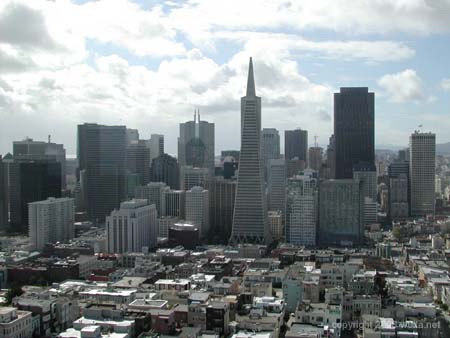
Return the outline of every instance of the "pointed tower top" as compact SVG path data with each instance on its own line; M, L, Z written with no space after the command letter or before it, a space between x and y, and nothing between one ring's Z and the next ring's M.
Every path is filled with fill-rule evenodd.
M249 63L248 78L247 87L247 91L246 96L256 96L255 84L254 77L253 68L252 57L250 57Z

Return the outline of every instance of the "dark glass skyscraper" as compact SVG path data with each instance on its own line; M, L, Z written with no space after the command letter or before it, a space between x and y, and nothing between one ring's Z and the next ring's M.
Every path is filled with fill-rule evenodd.
M2 162L2 157L0 154L0 229L5 229L8 224L9 220L8 209L9 202L8 195L8 179L7 168L6 164Z
M308 133L306 130L297 129L293 130L285 130L285 159L290 160L296 158L299 160L303 160L306 164L307 160L308 146Z
M61 198L61 164L55 161L41 161L15 160L10 166L10 203L11 231L27 232L28 226L28 203L44 200L50 197Z
M103 222L105 218L113 210L119 207L121 201L125 200L126 194L126 146L127 142L125 126L109 126L86 123L78 126L78 149L79 171L84 170L86 181L84 185L88 217L93 221Z
M350 88L341 88L339 93L334 93L334 126L335 148L335 178L340 179L352 178L354 165L361 163L365 163L374 164L375 149L374 130L374 93L368 92L368 88L364 87L352 87Z
M151 167L151 182L163 182L167 185L172 189L179 189L180 185L180 172L178 163L177 159L167 154L164 154L154 159L153 159Z
M241 146L235 206L233 218L232 234L230 240L232 244L243 243L257 243L262 244L271 242L271 237L268 225L267 213L267 209L264 185L263 157L261 143L261 98L256 96L252 59L250 58L247 88L246 96L241 98Z

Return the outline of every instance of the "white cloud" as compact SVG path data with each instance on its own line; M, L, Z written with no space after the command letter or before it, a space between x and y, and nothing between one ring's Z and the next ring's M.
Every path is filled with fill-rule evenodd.
M417 102L426 99L422 85L422 81L415 71L411 69L407 69L401 72L392 74L387 74L382 77L378 81L379 86L382 87L389 99L394 102L403 102L412 101Z
M441 87L443 90L450 91L450 78L446 78L441 81Z

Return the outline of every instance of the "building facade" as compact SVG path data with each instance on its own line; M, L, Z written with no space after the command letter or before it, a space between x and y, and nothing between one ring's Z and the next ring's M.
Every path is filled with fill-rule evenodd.
M209 205L209 192L203 188L198 186L193 186L190 190L186 191L185 196L186 203L185 212L186 213L185 217L186 221L190 222L198 227L199 231L200 237L206 237L208 234L210 229L209 214L210 210Z
M288 180L287 189L286 227L286 241L289 243L311 247L316 245L316 233L318 217L318 205L317 178L313 176L315 171L307 170L301 175L296 175Z
M361 191L361 182L353 179L342 179L340 180L326 180L321 182L319 192L319 211L318 244L321 246L357 246L361 244L363 237L363 232L364 200Z
M303 160L307 164L308 148L308 131L300 129L293 130L285 130L285 159L290 160L294 159Z
M374 128L374 93L369 92L367 87L352 87L350 88L341 88L339 93L334 93L334 131L336 155L335 157L336 169L335 178L340 179L351 179L353 176L353 167L360 163L365 163L374 164L375 159Z
M230 242L235 244L249 242L262 244L271 242L270 231L268 227L266 199L264 185L264 177L261 141L261 98L256 96L252 59L250 58L248 79L246 96L241 98L241 147L239 165L238 180L231 238Z
M436 150L436 136L432 133L423 133L416 131L410 137L410 172L411 194L411 200L410 211L412 216L422 216L435 213L435 172Z
M107 250L110 253L141 252L144 247L151 248L156 248L158 231L157 214L155 205L150 205L147 200L129 200L131 201L122 202L119 210L113 210L110 215L106 218Z
M136 187L135 194L135 199L147 199L150 204L155 204L156 209L159 217L161 214L161 205L162 191L169 187L165 183L161 182L151 182L146 185Z
M127 135L125 126L109 126L86 123L82 125L78 125L78 149L79 171L85 170L86 182L83 187L85 197L88 216L91 221L102 223L107 215L121 203L126 197L126 149Z
M180 173L178 164L177 159L167 154L164 154L154 159L153 158L151 169L151 182L163 182L167 185L172 189L179 189L180 185L179 180Z
M74 199L70 198L55 198L51 197L46 200L34 202L28 204L29 233L30 241L36 250L41 251L47 243L66 242L74 238L75 234L74 221Z
M274 159L269 161L268 189L268 210L273 211L279 210L284 218L285 214L286 204L286 165L284 159Z

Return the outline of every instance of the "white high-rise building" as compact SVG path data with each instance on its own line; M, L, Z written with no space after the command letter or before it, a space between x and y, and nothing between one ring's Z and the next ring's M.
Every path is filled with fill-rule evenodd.
M256 95L255 83L254 79L252 59L250 57L246 96L241 98L241 143L238 176L238 180L232 229L232 234L230 240L232 244L245 243L270 244L272 240L268 223L267 210L267 204L264 185L264 179L263 160L261 142L261 98Z
M273 159L269 161L268 184L268 209L271 211L280 211L282 215L282 220L285 216L286 202L286 167L284 159Z
M29 236L32 244L36 250L42 250L46 243L66 242L74 237L74 199L70 198L50 198L46 200L34 202L28 204L29 220Z
M312 246L316 245L316 235L318 212L318 203L317 180L314 176L314 170L305 170L304 174L294 176L288 180L287 189L286 228L286 241L293 244L298 245Z
M211 171L210 168L202 168L190 166L181 166L180 171L180 185L181 189L186 191L191 189L192 187L197 186L205 187L207 181L210 176Z
M412 216L422 216L435 213L435 171L436 149L436 138L434 133L423 133L416 131L410 136L410 174L411 200L410 211Z
M151 182L144 186L137 186L135 192L135 199L147 199L150 204L155 204L158 214L158 216L161 216L161 205L162 191L169 188L164 182Z
M150 152L150 166L152 163L153 159L154 159L164 154L164 135L158 134L151 134L151 138L150 139L146 141L146 145Z
M185 214L185 190L172 190L168 188L164 188L162 192L161 199L161 216L169 216L178 217L184 220Z
M158 227L156 206L153 204L148 204L148 201L144 199L136 199L122 202L119 210L112 211L110 215L106 217L107 251L111 253L138 252L142 252L144 247L151 248L155 247L157 243Z
M198 227L201 238L207 236L209 229L209 192L201 187L196 186L186 192L186 221L192 223Z

